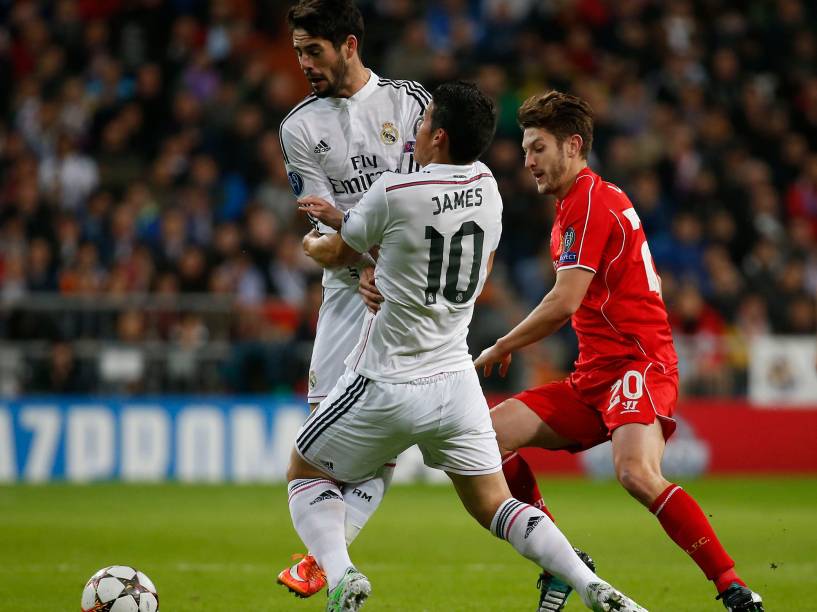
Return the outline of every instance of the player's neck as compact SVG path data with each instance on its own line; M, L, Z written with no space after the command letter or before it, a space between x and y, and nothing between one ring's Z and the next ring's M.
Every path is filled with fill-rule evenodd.
M571 168L567 174L567 178L562 184L560 188L553 194L559 200L563 199L569 192L573 186L578 176L584 169L588 167L587 161L582 159L583 160L576 160L575 164L571 164Z
M432 154L431 158L426 165L432 164L455 165L464 165L462 164L455 164L455 163L447 152L440 151L435 149Z
M358 61L350 64L343 87L339 90L337 98L350 98L360 91L368 82L371 74L369 70Z

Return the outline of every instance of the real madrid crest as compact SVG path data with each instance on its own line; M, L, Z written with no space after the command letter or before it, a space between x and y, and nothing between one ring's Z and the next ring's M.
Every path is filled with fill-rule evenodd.
M389 122L384 122L380 135L382 142L387 145L395 144L399 137L399 133L396 127L393 123Z

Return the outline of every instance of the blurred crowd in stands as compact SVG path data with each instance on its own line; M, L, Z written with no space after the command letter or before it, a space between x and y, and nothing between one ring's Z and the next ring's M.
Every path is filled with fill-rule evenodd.
M94 340L108 347L159 347L163 376L141 367L125 391L210 390L261 391L302 387L321 296L319 269L302 254L301 237L308 227L298 215L284 169L277 131L281 118L308 90L291 47L284 0L0 0L0 329L0 342L49 348L19 370L18 391L93 391L103 388ZM475 352L492 342L540 300L555 280L548 249L552 203L538 195L522 161L515 109L529 94L553 87L585 97L596 111L596 128L591 167L629 193L645 226L676 336L686 394L743 394L748 343L759 333L814 334L817 285L817 10L806 0L360 0L368 26L363 48L364 63L383 77L420 80L429 90L452 78L473 79L497 101L500 116L496 140L484 158L497 176L505 203L504 230L495 271L476 311L471 340ZM506 381L490 381L489 388L513 390L563 374L575 357L575 341L569 329L527 352ZM196 349L225 346L221 361L208 371L196 367ZM144 294L155 295L167 308L144 309ZM230 306L208 317L208 301L222 299ZM207 377L172 379L181 362L181 372L207 372ZM127 370L127 358L113 361L113 371Z

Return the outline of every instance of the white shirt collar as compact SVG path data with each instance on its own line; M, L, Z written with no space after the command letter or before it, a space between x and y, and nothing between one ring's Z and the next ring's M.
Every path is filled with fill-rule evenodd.
M467 172L473 169L475 162L463 165L453 164L430 163L422 168L423 171L431 171L435 170L440 171L449 171L453 172L458 171L463 172Z
M353 104L358 104L366 99L378 88L379 76L372 71L367 69L369 72L369 78L362 88L350 97L346 98L326 98L327 102L334 106L340 107Z

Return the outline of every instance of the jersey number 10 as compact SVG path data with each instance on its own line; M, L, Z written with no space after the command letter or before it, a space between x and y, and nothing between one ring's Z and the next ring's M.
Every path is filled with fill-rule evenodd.
M451 238L443 295L449 302L458 303L467 302L473 295L478 285L482 260L484 237L484 231L476 222L468 221L463 223L459 229ZM429 262L427 280L427 286L425 290L425 305L436 304L442 276L443 253L445 245L445 238L433 226L425 226L425 239L430 241ZM463 290L458 289L457 285L460 273L462 254L463 250L462 241L465 236L473 236L473 258L470 271L468 286Z

